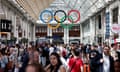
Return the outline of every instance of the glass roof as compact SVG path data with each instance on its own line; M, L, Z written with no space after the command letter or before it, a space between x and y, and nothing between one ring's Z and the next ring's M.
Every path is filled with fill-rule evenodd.
M80 19L81 19L80 22L82 22L94 13L96 12L103 7L104 7L104 4L105 6L107 0L28 0L30 1L26 0L13 0L18 2L17 3L20 5L21 8L22 6L23 10L24 8L26 12L36 20L40 19L39 18L40 13L44 10L46 9L51 10L54 12L57 10L63 10L67 13L69 12L67 11L74 9L74 10L78 10L80 13L81 14ZM77 13L73 13L72 16L77 19L78 16ZM60 16L63 14L59 14Z
M86 18L90 16L94 13L98 11L102 6L103 8L106 2L104 1L106 0L55 0L52 4L51 3L49 8L45 8L48 9L50 9L54 11L59 10L65 10L65 12L67 12L72 9L79 10L79 11L81 15L81 21L84 21ZM77 15L73 16L76 17L77 17Z

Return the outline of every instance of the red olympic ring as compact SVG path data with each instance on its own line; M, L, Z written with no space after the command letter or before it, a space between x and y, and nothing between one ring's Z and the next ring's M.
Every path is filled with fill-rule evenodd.
M79 21L80 21L80 12L77 10L70 10L68 13L68 15L69 17L72 12L76 12L78 15L78 19L74 21L69 18L67 19L71 22L76 23Z

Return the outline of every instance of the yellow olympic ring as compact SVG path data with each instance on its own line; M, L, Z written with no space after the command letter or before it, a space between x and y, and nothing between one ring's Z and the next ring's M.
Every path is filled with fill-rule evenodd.
M50 25L50 23L47 24L50 29L57 29L60 25L60 23L59 23L55 26ZM61 20L57 17L59 16L54 16L56 19L60 21ZM49 21L51 17L49 17L48 20Z

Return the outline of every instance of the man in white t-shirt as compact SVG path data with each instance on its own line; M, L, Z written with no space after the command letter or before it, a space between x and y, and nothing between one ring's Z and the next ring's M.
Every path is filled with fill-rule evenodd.
M103 72L114 72L114 60L112 56L111 57L109 51L110 53L110 47L109 46L105 46L103 52L103 60L100 62L103 62Z
M54 52L54 45L52 44L48 46L49 48L49 55Z

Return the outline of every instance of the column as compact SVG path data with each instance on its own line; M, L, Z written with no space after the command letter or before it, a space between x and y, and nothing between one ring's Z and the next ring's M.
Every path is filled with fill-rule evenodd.
M118 12L118 24L120 24L120 2L119 0L119 5L118 10L119 14ZM120 33L119 35L119 40L120 38Z
M27 19L26 26L26 35L28 40L28 44L29 44L29 40L30 42L29 37L29 23L30 23Z
M68 29L64 28L64 44L69 44L69 29L67 28Z
M10 10L7 9L7 18L6 19L10 20ZM9 35L11 34L7 33L7 39L6 37L7 41L9 39Z
M32 29L33 33L31 33L32 37L32 41L33 41L37 40L34 38L36 37L35 34L35 29L36 25L34 23L32 26L33 31Z
M24 38L24 19L22 19L22 38Z
M9 17L8 15L8 20L11 20L12 22L12 15L13 15L11 10L9 10L8 13ZM7 39L10 40L11 38L11 32L8 32L8 36Z
M28 22L25 21L25 38L28 38L28 32L27 31L28 27L27 26Z
M22 29L21 33L22 31L22 37L20 38L23 38L23 20L22 17L20 21L21 25L21 31Z
M32 42L32 35L33 33L31 24L32 24L31 22L30 27L30 31L29 29L30 35L30 39ZM35 35L35 34L34 33L34 35Z
M102 22L102 31L101 29L102 33L102 42L104 42L105 38L105 11L103 11L101 15L102 20L101 18L102 21L101 24Z
M14 33L14 37L16 37L17 39L16 43L20 42L18 41L18 27L16 25L16 18L17 16L15 14L14 19L14 26L15 28Z
M4 10L5 14L5 17L3 18L8 19L8 7L4 5L3 8L5 11ZM6 38L2 39L3 40Z
M118 12L118 24L120 24L120 2L119 0L119 5L118 10L119 14Z
M25 33L26 30L25 26L26 28L26 23L24 19L23 24L24 24L23 27L24 39L26 37L26 33L25 35L26 32Z
M27 29L27 35L28 43L30 41L29 36L29 25L31 23L27 20L27 25L26 23Z
M24 35L25 29L25 20L23 20L23 38L25 38L25 33Z
M83 43L83 37L82 26L82 22L80 25L80 43Z
M31 41L30 38L30 33L29 35L30 31L30 23L29 21L28 28L28 37L29 41Z
M96 18L90 18L90 35L91 33L90 38L90 44L93 44L95 35L95 21L94 23L95 19Z
M14 37L16 37L14 33L16 32L14 32L15 30L15 24L14 26L15 22L15 16L13 12L12 17L12 32Z
M51 36L52 37L52 29L50 29L47 25L47 36ZM51 37L50 39L50 43L52 43L52 39Z
M66 44L66 41L67 37L66 39L67 33L65 27L64 29L64 44Z
M67 29L67 44L69 44L69 29Z

